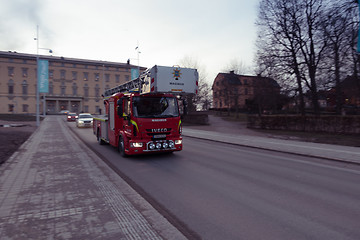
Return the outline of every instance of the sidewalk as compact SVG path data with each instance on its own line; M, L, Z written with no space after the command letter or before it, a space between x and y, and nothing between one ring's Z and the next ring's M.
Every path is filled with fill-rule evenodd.
M185 237L154 209L91 151L68 129L63 120L55 116L48 116L30 138L5 163L0 166L0 239L185 239Z
M234 123L223 120L219 117L209 115L209 119L210 125L204 126L183 126L183 136L228 143L262 149L274 150L277 151L315 157L360 164L360 148L354 147L316 143L290 140L286 140L270 138L263 134L253 131L238 123Z

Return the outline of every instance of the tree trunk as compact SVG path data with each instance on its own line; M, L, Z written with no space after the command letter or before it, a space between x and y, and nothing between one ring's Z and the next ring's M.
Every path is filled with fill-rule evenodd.
M335 61L334 63L335 67L335 74L336 92L336 112L339 116L341 114L342 106L343 103L342 98L342 92L340 82L340 64L339 51L337 46L334 47Z

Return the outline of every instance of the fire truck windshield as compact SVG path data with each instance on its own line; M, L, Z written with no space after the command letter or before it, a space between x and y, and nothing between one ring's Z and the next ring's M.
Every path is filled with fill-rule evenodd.
M179 115L178 107L176 98L172 97L158 97L150 96L152 97L142 96L137 97L133 97L133 113L134 117L147 118L161 118L174 117L178 117Z

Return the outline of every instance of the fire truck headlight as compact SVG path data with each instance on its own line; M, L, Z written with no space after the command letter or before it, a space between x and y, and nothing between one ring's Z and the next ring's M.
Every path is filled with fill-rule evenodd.
M148 146L150 150L153 150L155 148L155 144L151 142Z
M131 142L131 147L138 148L139 148L143 147L143 143L139 142L133 142L132 144Z
M175 144L178 144L176 145L181 144L182 144L182 140L175 140Z
M166 142L165 141L162 145L163 148L168 148L169 144Z
M160 143L156 143L156 148L159 149L161 148L162 144Z
M168 148L174 148L174 142L172 141L170 141L168 146L170 147Z

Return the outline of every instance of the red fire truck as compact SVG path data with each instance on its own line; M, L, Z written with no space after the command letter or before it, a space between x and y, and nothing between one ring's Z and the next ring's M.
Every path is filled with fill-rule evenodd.
M138 78L108 90L104 94L105 115L94 117L93 126L93 131L96 136L99 143L102 144L107 143L117 148L122 156L140 154L159 152L170 152L182 150L182 141L181 132L182 130L181 117L179 109L180 96L187 94L196 94L198 87L198 74L196 69L175 67L156 66L146 71Z

